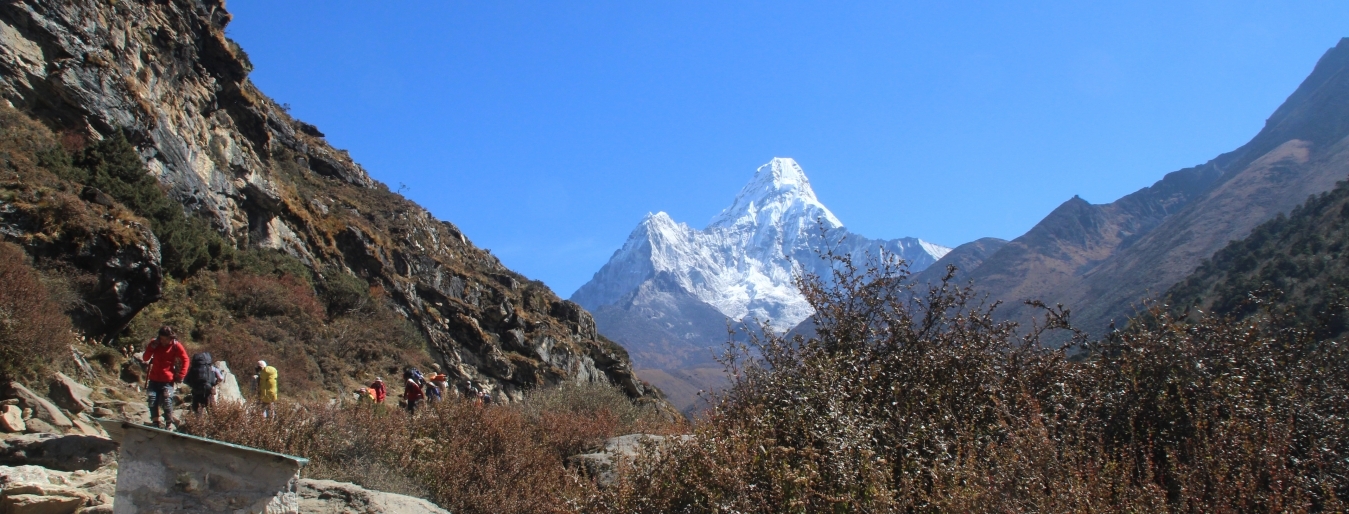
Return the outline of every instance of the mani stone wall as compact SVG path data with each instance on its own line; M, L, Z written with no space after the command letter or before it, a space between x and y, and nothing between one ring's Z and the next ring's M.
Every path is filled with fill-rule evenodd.
M304 459L130 423L100 419L104 428L120 445L114 514L211 512L276 514L300 512L297 488L299 471L308 461Z

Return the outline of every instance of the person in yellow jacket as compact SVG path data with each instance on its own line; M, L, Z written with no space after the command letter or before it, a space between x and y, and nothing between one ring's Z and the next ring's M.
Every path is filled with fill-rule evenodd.
M268 365L265 361L258 361L257 373L255 377L257 380L258 400L262 407L263 417L269 417L274 415L273 405L276 401L278 397L278 387L277 382L278 372L276 368Z

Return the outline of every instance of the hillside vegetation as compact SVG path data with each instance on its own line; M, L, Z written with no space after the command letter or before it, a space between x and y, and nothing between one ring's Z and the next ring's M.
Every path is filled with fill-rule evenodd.
M1208 259L1190 276L1167 292L1168 301L1176 309L1190 309L1241 319L1258 313L1262 307L1275 306L1286 316L1296 319L1301 325L1318 328L1318 336L1328 338L1342 335L1346 329L1346 301L1349 296L1349 262L1344 258L1349 245L1349 182L1342 181L1332 190L1312 197L1304 204L1257 227L1244 239L1232 242Z

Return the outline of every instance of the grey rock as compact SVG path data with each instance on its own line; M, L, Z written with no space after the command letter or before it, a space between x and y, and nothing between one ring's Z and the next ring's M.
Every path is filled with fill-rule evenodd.
M48 396L59 406L74 414L78 414L93 408L94 404L91 399L92 389L57 371L50 383Z
M25 494L24 495L79 498L84 506L81 511L63 510L57 512L111 512L117 476L116 467L107 467L94 472L79 471L71 472L60 471L32 465L22 466L0 466L0 488L5 496Z
M214 364L224 374L224 380L215 387L216 402L243 403L245 400L241 392L236 376L231 371L226 361L219 361Z
M61 471L75 471L79 470L92 471L116 462L118 447L116 443L107 438L82 435L59 435L44 433L13 435L0 439L0 464L12 466L34 465Z
M587 475L596 479L601 488L612 485L617 478L615 469L621 460L630 462L649 451L658 456L661 448L667 444L685 441L693 436L686 435L669 437L649 434L630 434L607 439L601 450L591 453L571 456L567 460L567 465L579 468Z
M17 382L9 382L0 392L4 397L18 399L24 408L33 410L33 418L41 420L59 429L73 428L73 423L58 407Z
M25 421L26 428L26 432L32 434L46 434L61 435L63 431L40 419L36 418L31 418Z
M300 507L301 512L320 514L344 514L348 513L367 514L449 514L449 512L426 500L398 494L369 490L353 484L326 480L301 479L299 483Z

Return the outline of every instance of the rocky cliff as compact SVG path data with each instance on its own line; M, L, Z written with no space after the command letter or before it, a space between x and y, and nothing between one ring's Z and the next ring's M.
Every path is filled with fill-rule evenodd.
M461 385L471 379L512 399L529 387L568 381L605 381L620 385L634 398L660 394L635 377L623 349L599 337L591 315L574 303L560 299L544 285L514 273L458 230L371 178L346 152L331 147L317 128L293 118L248 81L251 64L242 49L224 35L231 17L220 0L42 2L34 0L0 4L0 99L49 126L64 141L99 141L123 130L150 171L176 200L196 216L205 217L233 246L283 250L320 273L351 274L384 291L397 310L424 332L433 354ZM158 298L160 274L156 241L143 233L97 252L81 266L102 276L101 292L111 312L99 330L105 335L117 332L138 311ZM3 237L23 244L30 253L78 252L44 246L43 228L7 217ZM96 250L100 240L86 238L77 243ZM97 203L97 195L77 201ZM10 200L5 212L16 212Z

